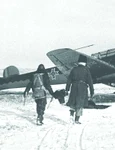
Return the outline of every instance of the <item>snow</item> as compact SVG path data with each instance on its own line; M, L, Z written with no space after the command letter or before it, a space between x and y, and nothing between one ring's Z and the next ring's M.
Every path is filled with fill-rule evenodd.
M70 124L69 108L63 105L60 105L57 100L54 99L52 103L49 106L50 98L48 96L46 109L44 117L44 125L40 126L36 126L36 105L30 94L27 98L24 106L24 100L21 94L12 94L8 95L0 95L0 108L1 106L0 113L0 150L93 150L115 150L115 141L114 143L115 135L115 103L108 103L112 106L105 109L84 109L83 115L80 119L82 124Z

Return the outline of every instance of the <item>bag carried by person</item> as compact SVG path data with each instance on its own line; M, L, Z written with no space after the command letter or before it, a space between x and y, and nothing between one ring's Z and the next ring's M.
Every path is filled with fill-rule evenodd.
M61 104L65 103L65 98L66 94L64 89L60 90L56 90L54 93L54 96L57 100L58 98L59 103Z
M45 90L43 83L43 79L41 74L34 74L33 81L33 97L34 99L38 99L45 98L46 95Z

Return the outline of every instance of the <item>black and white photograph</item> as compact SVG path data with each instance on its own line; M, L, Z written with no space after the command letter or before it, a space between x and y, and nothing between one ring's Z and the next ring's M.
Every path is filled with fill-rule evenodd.
M115 1L113 0L60 0L3 0L5 1L0 0L0 150L115 150L115 114L115 35L114 31L115 27Z

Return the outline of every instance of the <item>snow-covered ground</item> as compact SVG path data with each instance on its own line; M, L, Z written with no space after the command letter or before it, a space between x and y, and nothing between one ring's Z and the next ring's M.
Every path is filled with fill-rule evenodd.
M115 150L115 141L114 143L115 136L115 103L109 103L110 107L106 109L84 109L83 115L80 120L82 124L71 124L69 114L69 108L65 106L59 104L55 98L49 107L50 98L48 98L47 103L46 109L44 117L44 126L36 126L36 105L34 101L30 95L26 100L25 106L24 104L24 100L22 95L17 95L11 94L9 95L0 95L0 150Z

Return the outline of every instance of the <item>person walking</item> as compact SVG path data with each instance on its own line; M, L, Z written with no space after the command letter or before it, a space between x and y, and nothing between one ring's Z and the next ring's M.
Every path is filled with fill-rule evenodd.
M69 99L66 105L70 107L70 118L73 123L82 124L79 122L80 116L82 116L84 106L88 106L88 86L90 91L90 96L92 97L94 93L94 90L92 78L89 70L87 66L86 67L87 62L87 58L85 56L81 55L80 54L78 61L78 66L74 67L71 71L68 77L66 85L66 92L67 94L70 89L70 92ZM71 90L70 88L71 86ZM75 117L74 115L75 113Z
M32 88L33 96L34 100L35 98L36 105L37 119L36 121L37 125L42 125L43 123L44 118L43 116L45 111L46 103L47 105L46 94L46 90L48 90L51 95L53 95L53 91L51 86L50 83L49 77L43 64L40 64L38 67L37 71L33 75L24 92L24 96L25 98L28 94L31 88Z

